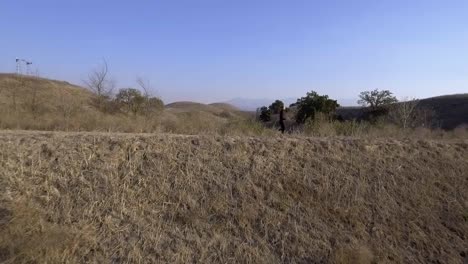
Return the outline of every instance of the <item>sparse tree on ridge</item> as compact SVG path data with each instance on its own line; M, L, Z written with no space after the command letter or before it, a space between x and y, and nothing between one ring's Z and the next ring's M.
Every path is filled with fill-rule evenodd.
M387 90L380 90L376 89L372 91L364 91L360 93L358 103L359 104L363 106L370 107L371 110L375 110L383 106L390 105L390 104L398 102L398 101L395 96L393 96L391 91Z
M104 103L111 95L115 85L114 81L109 77L109 73L107 61L103 59L103 64L89 73L88 78L84 81L89 90L91 90L96 96L96 105L100 110L104 110Z

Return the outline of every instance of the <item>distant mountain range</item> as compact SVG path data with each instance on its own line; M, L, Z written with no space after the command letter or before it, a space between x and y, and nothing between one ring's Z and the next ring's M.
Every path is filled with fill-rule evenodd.
M236 107L242 110L251 111L255 111L258 107L267 106L271 105L275 100L276 99L258 98L235 98L231 100L225 102ZM288 98L284 99L278 99L284 102L286 106L288 106L293 103L297 101L297 99L295 98Z
M235 98L225 102L238 108L242 110L250 111L254 111L258 108L264 106L268 106L272 104L276 99L260 98ZM338 99L338 103L342 106L356 106L357 99ZM298 98L283 98L278 100L280 100L284 102L286 106L296 102Z

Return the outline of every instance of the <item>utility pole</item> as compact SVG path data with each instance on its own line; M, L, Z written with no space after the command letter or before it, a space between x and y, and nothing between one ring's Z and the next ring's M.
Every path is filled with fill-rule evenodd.
M32 71L31 68L32 62L28 61L25 61L26 65L26 75L32 75Z
M16 74L18 75L22 75L23 73L23 63L26 67L26 75L32 75L31 65L34 64L30 61L28 61L24 59L16 58Z
M16 59L16 73L17 75L21 74L21 59L17 58Z

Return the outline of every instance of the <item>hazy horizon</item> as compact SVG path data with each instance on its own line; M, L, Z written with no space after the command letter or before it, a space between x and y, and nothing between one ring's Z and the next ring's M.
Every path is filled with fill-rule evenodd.
M0 22L3 26L0 72L15 72L15 57L31 60L42 77L68 81L80 85L90 71L106 59L111 73L119 88L136 86L135 79L139 76L149 80L157 93L167 102L192 101L207 103L228 101L236 98L267 99L298 98L313 90L339 100L355 100L359 92L378 88L391 90L398 97L413 97L420 98L468 92L468 15L468 1L352 1L242 1L230 2L210 0L192 1L134 1L130 3L86 0L78 2L25 0L0 3Z

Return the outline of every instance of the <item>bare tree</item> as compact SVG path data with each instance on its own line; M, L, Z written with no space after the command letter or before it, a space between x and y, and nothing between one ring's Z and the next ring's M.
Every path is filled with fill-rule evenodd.
M437 120L437 116L436 112L432 109L426 106L427 107L423 107L419 105L418 105L415 110L413 116L414 116L414 120L412 120L413 125L414 127L418 126L431 128L432 127L436 127L440 125L438 121Z
M137 77L136 81L138 85L143 91L144 96L147 98L151 97L151 91L150 93L151 88L149 80L145 79L144 79L141 77Z
M145 114L149 115L153 113L159 112L164 109L164 104L162 100L158 97L152 95L152 89L149 80L145 79L141 77L137 77L136 81L139 86L143 91L144 101L144 110Z
M416 121L418 117L417 107L419 100L413 98L411 99L407 98L403 98L399 103L393 105L389 113L389 116L391 120L400 126L405 129L411 126L415 126Z
M105 101L110 97L115 86L114 81L109 77L109 73L107 61L103 59L103 64L89 73L88 78L84 81L87 87L97 96L96 101L98 107L102 110Z

